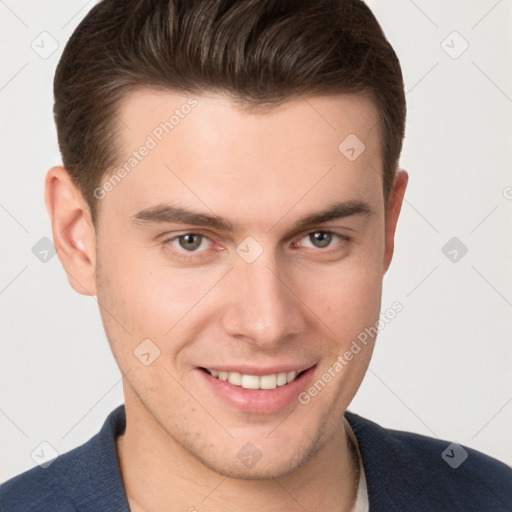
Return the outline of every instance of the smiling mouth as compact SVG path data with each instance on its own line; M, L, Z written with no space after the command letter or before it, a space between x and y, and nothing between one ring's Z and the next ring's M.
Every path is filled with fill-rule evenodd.
M228 382L233 385L246 389L261 390L271 390L291 383L306 371L298 371L294 370L286 372L282 372L260 376L244 374L237 372L228 372L205 368L200 369L216 379Z

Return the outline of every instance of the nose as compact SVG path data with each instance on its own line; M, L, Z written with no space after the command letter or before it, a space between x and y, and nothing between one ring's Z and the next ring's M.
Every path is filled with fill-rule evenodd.
M291 283L287 283L286 273L281 270L275 257L263 255L254 262L248 263L240 259L228 276L228 280L225 284L226 299L224 312L222 318L224 330L228 335L254 344L265 350L272 350L305 329L306 321L301 306L300 298L295 294Z

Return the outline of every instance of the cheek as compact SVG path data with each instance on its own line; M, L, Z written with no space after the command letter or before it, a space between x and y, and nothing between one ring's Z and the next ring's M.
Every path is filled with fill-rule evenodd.
M381 302L380 287L374 282L363 283L359 281L353 287L348 280L344 280L339 290L332 290L323 297L315 297L316 308L322 323L328 327L326 335L331 342L329 351L330 359L335 360L337 356L343 354L350 349L352 343L357 340L378 321ZM358 362L364 366L364 360L370 357L373 344L373 339L366 337L367 345L362 345L361 356L357 358Z
M330 284L324 293L309 293L308 302L315 305L314 310L321 321L315 324L320 327L327 326L328 330L322 328L327 337L319 380L306 390L305 400L310 400L314 407L318 408L317 416L329 421L333 407L340 410L345 410L353 398L365 375L373 350L377 323L379 318L381 302L381 275L376 265L362 265L360 260L358 264L348 265L336 273L331 272Z
M105 246L98 256L98 301L106 307L100 309L109 339L122 340L124 344L136 345L146 338L153 340L163 350L179 350L178 344L168 342L173 339L173 329L176 333L193 316L197 307L223 274L220 269L198 268L192 270L174 267L165 264L164 258L158 253L156 248L135 250L127 248L121 251L115 251L111 248ZM150 250L156 257L147 257ZM191 328L195 329L198 325L194 324Z
M371 251L365 249L352 257L333 266L318 267L311 272L298 269L295 278L295 283L302 282L300 295L322 323L327 326L329 330L327 334L330 338L334 337L342 343L348 343L369 325L373 325L378 318L381 303L382 283L382 277L381 258L376 257L380 253L374 245ZM304 274L308 274L308 279L304 280Z

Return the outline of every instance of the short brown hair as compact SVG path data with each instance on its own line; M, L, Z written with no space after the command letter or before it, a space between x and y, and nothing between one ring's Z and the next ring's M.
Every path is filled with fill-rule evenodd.
M66 46L57 68L54 81L54 113L63 164L88 203L94 223L97 211L97 201L93 192L105 174L115 166L119 150L116 134L119 123L116 117L119 104L129 91L144 87L173 90L195 94L207 91L227 93L238 103L250 106L274 105L303 95L349 93L370 94L379 112L381 138L384 196L387 200L397 166L404 134L406 106L402 75L398 59L369 8L361 0L103 0L93 7L74 32Z

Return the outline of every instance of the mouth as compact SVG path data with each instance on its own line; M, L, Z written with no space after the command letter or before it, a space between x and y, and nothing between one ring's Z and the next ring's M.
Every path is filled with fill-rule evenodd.
M215 369L205 368L199 368L203 371L207 373L212 377L242 388L252 390L271 390L289 384L301 376L306 370L294 370L268 374L259 376L257 375L246 374L235 371L220 371Z
M296 398L310 383L315 377L316 364L308 367L295 367L291 365L265 369L250 367L219 367L215 368L201 367L196 367L196 372L204 386L212 403L217 403L217 400L240 412L262 415L269 415L281 412L299 403Z

